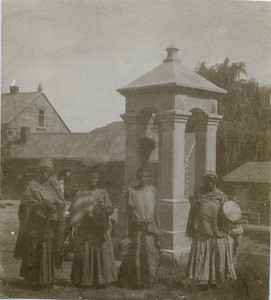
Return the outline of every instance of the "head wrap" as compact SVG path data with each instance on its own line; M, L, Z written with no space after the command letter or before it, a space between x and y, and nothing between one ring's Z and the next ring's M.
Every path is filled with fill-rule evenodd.
M144 173L147 173L149 177L150 175L151 177L151 173L149 169L147 168L140 168L137 170L137 174L136 175L137 179L141 179L139 178L143 177Z
M45 167L49 168L52 172L53 170L53 163L52 159L42 159L39 163L38 165L40 168Z
M217 180L218 178L218 177L215 171L209 170L205 172L203 176L204 179L206 176L215 176Z

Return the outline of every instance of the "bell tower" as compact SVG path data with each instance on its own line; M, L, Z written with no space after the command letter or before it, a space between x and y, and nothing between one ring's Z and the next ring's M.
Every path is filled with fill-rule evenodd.
M119 89L118 92L126 98L126 111L121 116L125 123L126 137L125 183L127 187L134 182L137 170L140 166L139 151L139 139L145 136L147 124L153 114L156 116L158 125L158 182L159 200L158 209L162 232L162 252L178 260L183 253L188 251L190 247L189 242L185 237L185 232L190 205L185 185L191 186L193 191L199 187L203 173L207 170L216 170L216 135L217 127L223 116L217 115L217 102L222 95L228 93L223 89L218 87L184 66L178 56L178 48L171 44L166 48L167 56L161 64L129 84ZM187 177L186 170L187 161L186 146L186 134L192 134L194 141L191 148L188 152L194 152L194 170L192 178ZM119 220L121 224L124 219L124 203L119 204Z

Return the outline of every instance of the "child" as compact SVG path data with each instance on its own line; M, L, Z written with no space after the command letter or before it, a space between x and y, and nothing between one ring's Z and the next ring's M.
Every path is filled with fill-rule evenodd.
M239 220L235 222L231 222L229 225L229 233L230 235L233 239L233 247L234 263L236 269L236 267L237 259L239 247L240 247L242 238L243 230L242 226L241 225L241 220Z
M32 185L32 193L34 193L37 199L40 199L40 203L44 203L44 206L39 207L36 212L38 216L44 219L49 216L50 220L57 220L59 207L60 208L65 205L65 203L59 182L55 176L51 176L45 183L41 184L37 182L33 182Z

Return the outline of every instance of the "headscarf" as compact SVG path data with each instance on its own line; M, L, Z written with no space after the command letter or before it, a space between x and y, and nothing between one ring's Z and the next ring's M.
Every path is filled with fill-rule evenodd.
M217 180L218 178L218 177L215 171L211 170L208 170L204 173L203 178L204 178L209 175L212 175L216 177Z
M209 175L212 175L216 177L217 180L218 178L218 177L215 171L209 170L205 172L203 176L203 178Z
M52 159L46 158L44 159L42 159L38 164L38 165L40 168L45 167L49 168L52 172L53 170L53 163Z

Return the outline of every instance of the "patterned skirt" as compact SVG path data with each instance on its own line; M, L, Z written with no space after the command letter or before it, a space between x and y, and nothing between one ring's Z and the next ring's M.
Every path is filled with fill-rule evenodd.
M219 238L197 231L194 238L193 238L187 267L186 272L188 279L194 280L196 284L206 284L208 283L215 284L218 282L225 282L225 280L230 279L235 280L236 276L234 268L233 249L233 243L232 238L228 237L229 236Z

